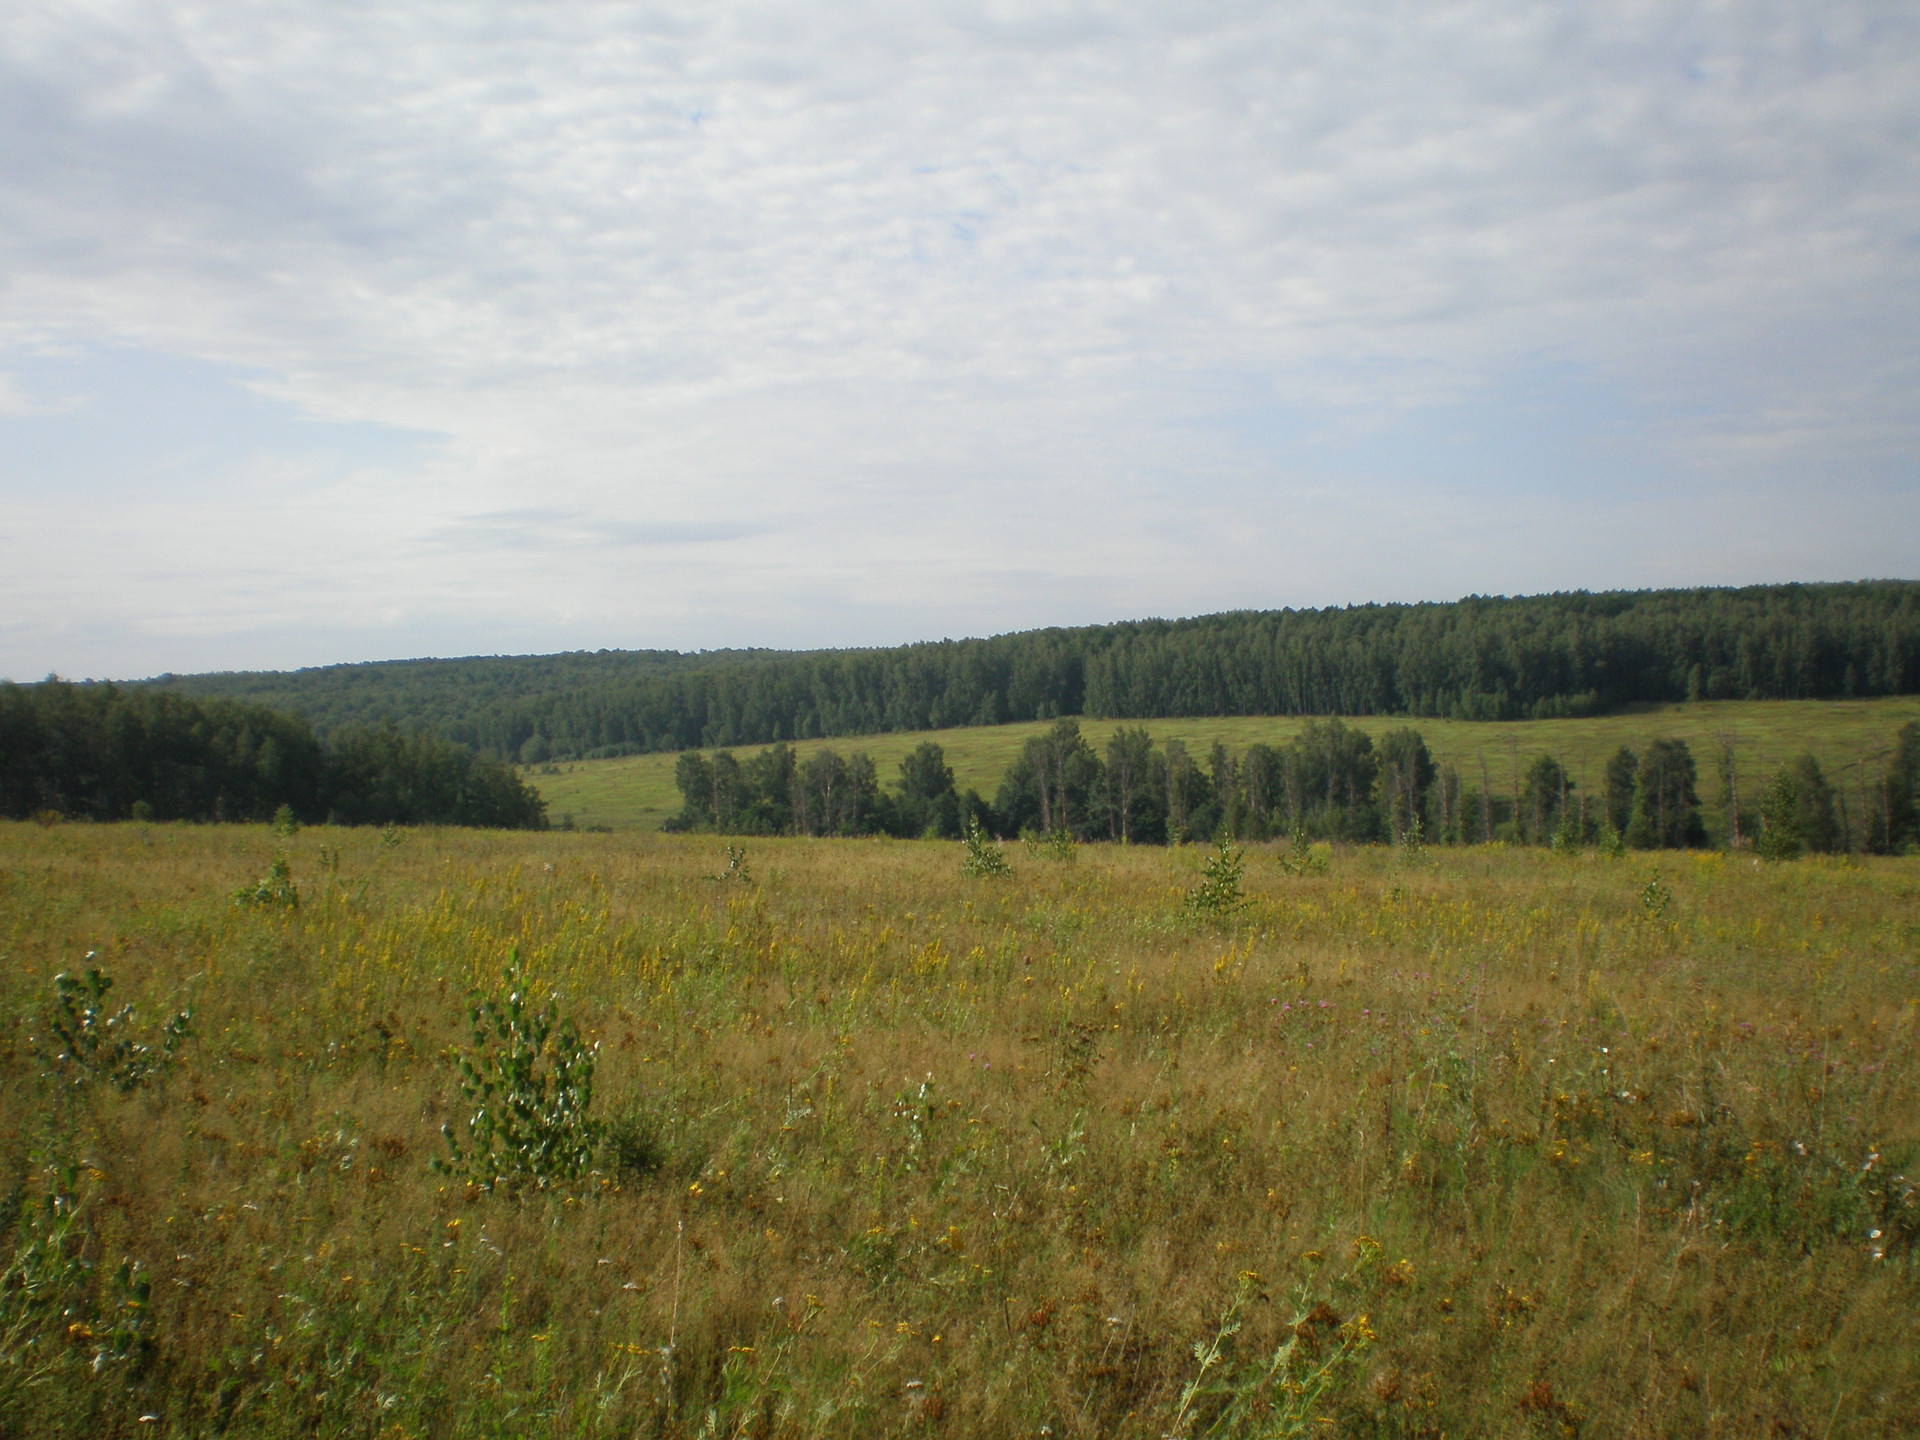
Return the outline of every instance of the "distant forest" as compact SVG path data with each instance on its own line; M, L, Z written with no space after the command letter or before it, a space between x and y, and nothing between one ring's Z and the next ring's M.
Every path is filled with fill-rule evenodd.
M404 731L392 724L338 727L322 741L304 717L237 701L52 681L34 686L0 684L0 816L17 819L38 816L115 820L257 821L272 818L284 806L297 821L351 824L454 824L509 828L544 828L544 803L507 764L422 730Z
M140 684L142 692L222 698L298 711L322 738L355 726L426 727L463 746L524 763L1081 716L1098 719L1243 715L1378 715L1503 720L1595 714L1635 704L1705 699L1792 699L1920 693L1920 582L1875 582L1466 599L1461 602L1232 613L1178 621L1151 620L876 649L823 651L607 652L346 665L291 672L166 676Z

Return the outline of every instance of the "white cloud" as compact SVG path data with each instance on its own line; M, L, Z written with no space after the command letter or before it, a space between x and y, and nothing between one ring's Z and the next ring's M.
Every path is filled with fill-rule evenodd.
M1486 1L1451 5L933 6L30 5L0 22L0 348L125 344L238 368L248 386L320 419L445 437L377 470L334 466L304 483L383 531L314 523L268 486L218 522L242 535L300 529L302 566L327 577L352 639L387 654L452 648L456 634L553 635L570 644L833 643L1158 612L1542 586L1911 572L1920 302L1920 12L1893 4L1566 7ZM169 635L246 634L247 663L325 659L291 618L283 652L240 619L297 610L282 591L208 552L199 571L127 574L69 594L44 539L62 526L130 527L152 488L130 441L117 520L48 489L4 527L0 669L175 667ZM1688 506L1744 506L1739 544L1652 544L1605 497L1640 486ZM1510 394L1551 375L1560 435ZM1805 526L1798 518L1816 476L1824 503L1860 528ZM42 605L88 629L79 660ZM1428 438L1444 430L1454 471L1437 477ZM1603 493L1567 493L1559 473L1586 475Z

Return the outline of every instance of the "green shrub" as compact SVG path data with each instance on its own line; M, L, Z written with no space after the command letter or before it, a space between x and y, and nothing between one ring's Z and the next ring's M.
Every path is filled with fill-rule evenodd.
M572 1020L561 1015L557 996L549 994L542 1009L530 997L517 949L504 973L508 991L503 999L479 998L469 1010L473 1049L454 1052L463 1094L473 1108L466 1125L468 1145L463 1148L451 1124L442 1127L452 1158L433 1162L437 1170L491 1191L503 1180L525 1181L539 1187L578 1180L591 1168L604 1128L588 1116L592 1100L596 1048L582 1041Z
M1202 881L1184 897L1183 906L1188 913L1196 918L1215 920L1231 919L1251 903L1242 893L1240 887L1245 865L1244 852L1223 836L1217 843L1216 853L1206 860Z
M642 1179L659 1171L665 1166L668 1154L654 1117L638 1112L630 1112L609 1122L604 1128L604 1142L608 1167L616 1178Z
M242 887L233 894L234 905L244 908L262 908L281 907L298 910L300 902L298 888L292 877L290 862L285 855L276 855L270 863L269 875Z
M109 1014L106 999L115 982L98 968L90 966L80 977L64 972L54 976L55 999L46 1023L52 1041L41 1049L65 1084L79 1089L103 1081L122 1093L130 1093L172 1066L178 1045L191 1034L191 1010L180 1011L159 1028L159 1050L134 1037L135 1009L130 1003ZM86 958L92 960L97 952L89 951Z
M1010 876L1012 872L1002 847L989 839L981 828L977 817L970 817L963 839L965 850L962 865L962 875L971 878Z
M1029 855L1039 858L1071 863L1077 858L1078 846L1071 832L1063 829L1054 829L1043 834L1038 832L1023 832L1022 839Z
M1289 850L1279 856L1279 866L1283 873L1296 876L1303 876L1326 873L1328 866L1327 859L1315 851L1308 841L1304 829L1295 829Z
M725 850L728 858L727 865L718 873L711 874L706 878L718 882L736 881L750 886L753 882L747 863L747 847L727 844Z

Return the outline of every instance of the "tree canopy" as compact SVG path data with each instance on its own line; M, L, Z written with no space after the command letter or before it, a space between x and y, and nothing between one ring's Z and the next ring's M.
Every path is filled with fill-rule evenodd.
M321 741L305 718L254 704L116 687L51 682L29 687L0 683L0 815L18 819L38 813L103 820L265 820L284 806L302 822L439 823L537 829L545 824L544 804L508 765L425 731L404 731L392 724L343 728Z
M1149 620L874 649L820 651L614 652L393 662L264 674L163 676L143 688L267 704L305 714L318 734L387 721L436 729L449 739L513 761L751 745L1081 715L1095 719L1240 715L1375 715L1506 720L1596 713L1643 702L1890 695L1920 692L1920 582L1561 594L1426 604L1230 613L1185 620Z

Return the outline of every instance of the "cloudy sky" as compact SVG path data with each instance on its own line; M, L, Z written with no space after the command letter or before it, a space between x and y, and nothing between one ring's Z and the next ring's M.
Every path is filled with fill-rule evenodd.
M1909 3L1682 3L905 4L12 3L0 15L0 675L126 675L407 656L593 648L884 643L1147 615L1545 590L1920 574L1920 9Z

